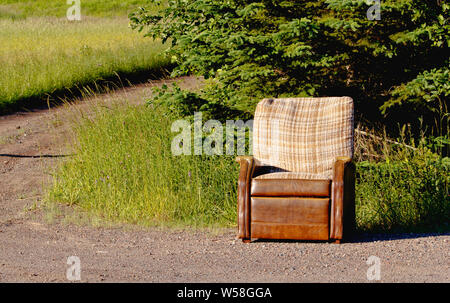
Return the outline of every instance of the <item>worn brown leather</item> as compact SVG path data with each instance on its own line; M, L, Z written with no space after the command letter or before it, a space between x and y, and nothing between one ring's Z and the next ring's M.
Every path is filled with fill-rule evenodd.
M252 222L251 226L252 232L252 238L271 239L280 239L303 240L329 240L328 235L329 230L328 225L320 224L307 224L303 223L295 224L271 223Z
M317 240L328 240L329 234L329 210L330 198L307 198L285 197L251 197L251 236L255 238L280 239Z
M252 156L240 156L235 159L240 165L240 170L238 182L238 237L244 239L250 239L250 185L251 177L253 173L254 165L255 162Z
M336 160L333 171L332 188L332 198L330 214L330 239L342 240L344 236L344 230L346 235L351 233L354 229L355 221L355 206L354 202L355 196L355 166L351 159L347 157L338 157Z
M252 222L290 223L296 223L303 222L307 223L328 224L329 214L329 198L308 198L286 197L251 197L251 218Z
M292 179L251 179L251 196L266 196L279 197L286 196L309 197L330 197L331 188L330 190L331 180L314 180Z
M252 238L278 239L315 240L327 240L331 239L339 241L354 231L355 219L354 191L355 185L355 166L349 157L338 157L334 166L332 180L300 180L278 179L251 179L258 167L252 156L241 156L236 159L240 164L240 169L238 185L238 237L246 241Z

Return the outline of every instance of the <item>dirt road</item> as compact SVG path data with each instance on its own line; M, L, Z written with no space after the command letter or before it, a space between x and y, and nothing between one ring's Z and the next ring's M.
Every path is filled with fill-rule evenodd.
M44 186L50 181L51 168L71 152L63 145L70 131L70 110L89 106L89 100L81 104L0 117L0 282L67 282L68 257L75 256L80 260L82 282L240 282L370 282L368 278L375 278L374 263L367 264L367 260L379 260L380 282L450 282L449 242L450 235L409 234L399 235L360 235L350 243L338 245L325 243L285 241L256 241L247 245L235 240L235 229L225 229L213 232L186 230L142 229L134 226L104 227L71 223L62 219L49 219L49 213L40 206ZM148 84L97 97L103 102L116 98L139 100L150 93ZM182 86L196 86L195 79L184 77Z

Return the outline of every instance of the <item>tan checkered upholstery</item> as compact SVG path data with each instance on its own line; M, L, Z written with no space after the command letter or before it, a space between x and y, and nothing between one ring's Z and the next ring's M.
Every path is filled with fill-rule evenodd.
M253 129L253 155L258 165L271 166L276 168L272 171L283 171L259 176L256 178L281 178L324 179L331 179L333 165L336 158L340 156L353 157L353 100L349 97L324 97L322 98L298 98L264 99L256 107Z

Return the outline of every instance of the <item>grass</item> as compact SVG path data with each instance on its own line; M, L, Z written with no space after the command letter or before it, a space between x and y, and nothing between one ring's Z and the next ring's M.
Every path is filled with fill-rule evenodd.
M177 118L169 115L163 107L126 106L122 103L107 107L95 106L95 116L83 116L76 124L74 142L69 143L74 147L75 157L61 163L54 175L54 181L46 200L80 207L85 211L106 220L144 225L219 226L236 226L236 191L238 172L238 165L231 156L171 156L171 139L176 135L170 132L171 123ZM406 146L393 143L384 137L369 138L357 137L357 176L356 201L357 229L366 232L392 232L449 231L450 201L448 193L450 161L431 152L423 143ZM369 151L379 156L367 155L363 151Z
M49 16L58 17L66 17L66 11L73 5L68 5L66 0L0 0L0 19L4 18L16 20L31 17L45 17ZM117 16L122 16L124 17L138 7L144 5L149 6L146 1L138 0L81 0L81 12L82 16L110 17Z
M450 177L450 159L438 155L429 144L430 140L423 136L417 142L407 135L404 128L397 142L392 141L384 135L378 136L368 133L363 137L357 137L357 157L356 202L357 226L364 231L392 232L431 231L448 232L450 228L450 197L449 193Z
M127 12L136 6L139 1L96 1L82 2L82 7L93 16L110 16L106 18L86 16L80 21L68 21L65 17L65 1L0 1L0 72L0 113L28 106L33 102L45 104L47 95L55 96L72 91L78 91L87 85L113 79L118 82L118 75L124 80L138 77L153 78L160 75L162 70L170 63L168 59L160 55L165 49L160 42L145 38L139 33L128 28Z
M90 213L113 222L124 222L142 225L211 227L233 225L235 221L236 185L237 166L232 157L204 156L171 156L171 137L170 126L175 117L170 116L162 108L126 105L122 102L108 107L96 107L95 116L80 118L75 129L76 137L73 143L75 156L69 160L61 163L55 175L54 183L50 189L47 200L61 202L68 205L77 206Z

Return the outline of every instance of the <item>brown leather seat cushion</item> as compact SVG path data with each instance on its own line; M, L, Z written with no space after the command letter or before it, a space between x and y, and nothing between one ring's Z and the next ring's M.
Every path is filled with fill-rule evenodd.
M330 197L331 188L331 180L317 180L295 179L251 179L251 196L285 197L287 196L298 197Z

